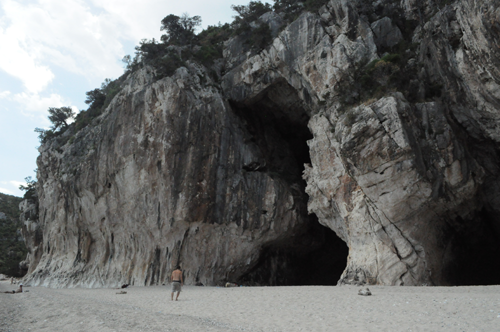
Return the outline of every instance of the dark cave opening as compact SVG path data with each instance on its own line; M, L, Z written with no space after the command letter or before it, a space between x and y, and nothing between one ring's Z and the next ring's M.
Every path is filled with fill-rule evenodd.
M483 285L493 285L500 284L500 228L498 225L498 213L487 209L483 209L474 213L470 220L463 220L459 218L455 220L449 233L451 239L448 245L450 249L444 259L444 278L451 285L460 286Z
M279 179L286 182L292 190L295 202L305 220L304 229L292 238L268 245L261 250L258 262L251 270L239 278L238 283L246 285L270 285L274 286L297 285L336 285L346 265L348 253L347 245L330 229L319 224L317 216L307 214L307 202L309 198L305 191L306 184L302 177L305 164L311 162L307 141L313 138L308 128L309 115L303 102L297 95L297 91L286 82L282 81L272 85L256 97L244 103L231 102L232 109L243 122L248 135L247 139L250 144L256 144L263 160L242 166L245 171L265 172L274 179Z
M241 278L238 282L245 285L290 286L313 285L336 285L346 266L348 251L347 245L330 229L319 224L315 215L311 215L309 227L298 242L286 244L272 245L262 250L259 261L254 268Z

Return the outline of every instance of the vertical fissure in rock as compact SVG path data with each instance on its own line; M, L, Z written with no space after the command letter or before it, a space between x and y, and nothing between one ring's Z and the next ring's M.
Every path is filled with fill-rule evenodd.
M300 215L302 227L291 236L265 245L261 248L258 260L247 273L239 278L238 283L253 285L336 285L346 265L348 252L346 244L330 229L319 224L316 214L308 215L307 208L308 196L305 192L306 183L302 177L304 165L311 162L307 141L313 138L308 126L310 116L295 90L285 82L277 82L252 100L239 103L230 101L233 110L242 121L246 136L246 142L253 151L258 151L258 156L242 165L242 169L247 172L264 172L272 179L285 183L294 199L294 203ZM269 211L262 211L263 215Z

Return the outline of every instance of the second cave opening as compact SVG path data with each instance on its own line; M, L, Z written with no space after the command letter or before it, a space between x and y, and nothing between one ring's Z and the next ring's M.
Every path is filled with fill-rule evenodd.
M308 215L307 210L308 196L305 192L306 184L302 177L304 164L311 163L307 141L313 138L308 128L310 114L294 88L284 81L275 83L251 100L241 103L231 102L232 109L244 124L250 144L255 144L263 156L264 162L254 165L244 165L243 170L265 172L271 177L286 182L293 193L295 203L300 211L304 225L303 229L292 238L269 244L261 249L258 262L245 274L239 278L238 283L248 285L267 285L271 286L298 285L336 285L346 265L348 249L345 243L329 228L322 226L314 214Z

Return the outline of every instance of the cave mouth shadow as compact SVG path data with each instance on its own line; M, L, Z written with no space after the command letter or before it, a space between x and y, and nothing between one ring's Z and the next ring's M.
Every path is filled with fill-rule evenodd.
M248 143L256 145L264 160L258 165L244 165L243 169L248 172L254 171L267 173L270 177L286 182L293 192L295 204L301 212L305 227L291 238L278 241L261 248L258 262L245 274L237 279L238 284L279 286L292 285L336 285L347 264L348 247L330 228L321 226L315 214L308 215L307 204L309 197L305 192L306 183L302 178L305 164L311 163L307 141L313 138L308 126L310 115L308 108L299 97L297 91L283 80L274 83L255 97L242 103L229 101L234 112L242 121L249 136Z
M447 235L451 239L448 245L450 249L445 255L444 260L444 272L443 276L447 284L455 286L494 285L500 285L500 226L498 223L498 213L484 208L474 213L469 220L465 220L458 218L454 222Z
M272 245L262 249L258 262L253 269L239 279L238 283L245 285L290 286L329 286L336 285L346 266L348 253L348 246L332 230L319 224L315 215L311 215L308 231L302 236L301 243L293 246L279 245Z

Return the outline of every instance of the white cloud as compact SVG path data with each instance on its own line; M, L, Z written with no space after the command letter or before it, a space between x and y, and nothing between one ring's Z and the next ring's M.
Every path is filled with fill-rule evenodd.
M171 0L31 0L1 0L0 5L0 70L20 80L25 87L24 91L1 92L0 98L11 98L21 103L26 115L38 111L45 112L49 106L59 107L68 103L58 93L51 93L48 97L45 92L51 83L61 84L61 69L84 77L90 82L101 81L106 77L116 78L123 73L123 65L120 60L125 55L124 44L137 44L141 38L159 38L161 34L160 30L160 22L162 18L171 13L179 15L186 11L191 15L201 15L204 23L216 24L217 20L227 21L230 4L247 4L249 0L222 0L202 1L194 0L181 3Z
M64 106L64 102L63 97L57 94L52 94L48 97L43 97L38 94L31 94L24 92L14 95L12 99L23 105L24 110L28 112L38 112L42 109L44 113L50 107L59 107Z
M34 92L38 92L44 89L49 82L54 78L54 76L48 67L37 64L33 55L24 50L20 44L15 32L9 30L4 30L0 29L0 44L2 45L2 49L0 52L0 68L9 74L20 79L28 90Z
M1 192L5 194L14 195L14 192L8 189L0 187L0 192Z
M47 118L47 111L49 107L53 107L70 106L76 112L78 112L78 108L72 105L67 101L61 95L57 94L51 94L45 97L35 93L29 93L24 92L13 95L11 99L16 102L20 104L21 108L23 114L29 116L38 116L42 122L42 125L50 126L50 122Z
M19 194L20 190L19 189L19 185L23 184L24 186L27 183L13 180L11 181L1 181L2 186L6 186L11 189L4 188L4 187L0 187L0 192L7 194L14 195Z
M9 91L4 91L0 92L0 99L6 98L10 96L11 94L11 92Z
M13 181L9 181L11 185L16 186L14 187L19 188L20 185L26 186L27 185L25 181L19 181L11 180Z
M246 4L249 0L238 0L186 1L182 3L171 0L41 0L2 0L0 4L3 14L0 18L0 69L22 81L28 93L36 94L42 92L55 78L56 67L84 76L89 80L101 80L106 77L117 77L124 71L120 59L126 54L123 45L125 41L136 44L143 38L159 38L161 34L160 30L160 22L162 18L171 13L178 15L188 11L191 15L201 15L204 23L216 24L217 20L227 21L230 4Z
M20 3L12 0L4 0L1 5L4 13L0 20L6 22L0 30L0 43L2 50L0 54L0 68L9 74L21 80L29 93L40 93L54 78L54 66L59 67L71 72L85 76L90 79L96 77L115 77L121 74L123 70L119 61L124 54L120 39L125 38L122 27L114 25L112 20L106 12L95 14L91 13L91 8L82 1L76 0L39 0Z

